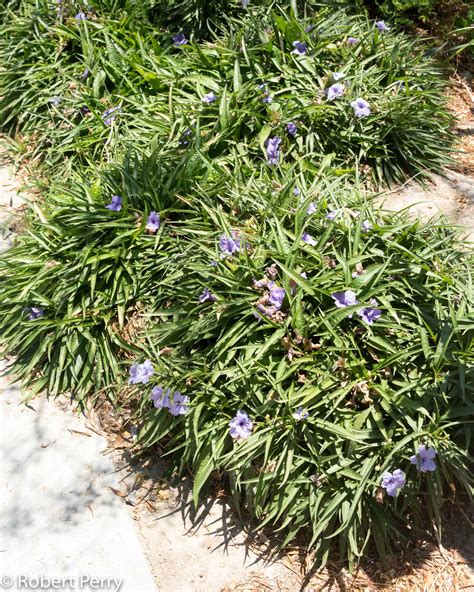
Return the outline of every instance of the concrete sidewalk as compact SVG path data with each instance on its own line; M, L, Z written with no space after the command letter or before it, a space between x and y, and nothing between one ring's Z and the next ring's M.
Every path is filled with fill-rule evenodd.
M0 547L0 586L11 590L48 589L48 580L44 579L40 585L28 578L60 578L60 590L120 590L124 592L155 592L156 588L130 516L124 504L108 487L117 485L112 458L102 455L107 441L86 427L84 419L42 397L31 402L27 407L19 404L21 396L17 388L0 377L1 467L2 485L0 503L1 536ZM98 578L101 584L89 578Z

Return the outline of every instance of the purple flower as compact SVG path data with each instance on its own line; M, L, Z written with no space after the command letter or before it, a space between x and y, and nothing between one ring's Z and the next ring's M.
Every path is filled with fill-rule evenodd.
M391 473L386 471L382 474L382 478L381 485L386 490L388 495L392 497L396 496L399 489L400 489L404 486L406 482L405 474L401 469L396 469Z
M232 232L230 236L223 234L220 238L219 245L222 252L222 256L231 255L239 251L241 247L240 242L235 233L236 232Z
M74 20L85 20L87 19L86 15L83 11L79 11L74 18L76 19Z
M111 203L105 206L108 209L112 211L120 211L122 207L122 199L121 197L117 195L113 195L111 199Z
M153 211L151 211L149 215L147 220L146 229L153 233L157 231L160 227L160 215Z
M340 79L344 78L345 74L340 72L333 72L332 74L332 78L336 81L340 80Z
M301 56L305 56L307 52L307 48L306 43L298 41L294 41L293 44L294 49L291 53Z
M252 432L253 426L253 422L248 416L246 412L239 410L234 418L229 422L230 432L231 437L235 439L240 438L244 439L250 436Z
M266 94L262 99L262 102L267 104L271 104L273 102L273 98L270 94Z
M279 146L281 142L281 138L275 136L268 139L266 143L267 155L267 160L269 165L275 165L279 163L280 157L280 151Z
M362 232L365 233L369 232L373 227L371 223L367 220L366 220L362 223L361 228Z
M327 94L327 99L329 100L333 100L339 98L343 96L345 91L345 86L341 83L335 83L328 88L326 92Z
M187 128L182 134L180 137L179 142L179 144L183 146L187 146L189 143L188 137L192 135L192 130L189 128Z
M433 461L436 456L436 451L432 448L426 448L426 445L421 444L418 449L418 453L410 457L410 462L415 465L416 465L419 471L423 472L436 471L436 463Z
M276 286L274 282L270 282L268 286L270 287L269 294L269 299L271 303L278 311L281 307L285 298L286 293L284 289Z
M171 37L172 38L173 44L177 47L181 46L188 43L187 39L183 33L179 33Z
M208 287L205 287L203 291L199 297L199 303L201 304L208 300L211 301L216 301L216 297L213 295Z
M37 307L31 307L28 309L30 312L29 316L28 314L28 319L30 320L34 320L40 318L44 316L44 309Z
M170 413L175 416L187 414L189 402L189 397L180 393L176 391L173 395L169 403L168 408Z
M308 215L311 215L315 213L317 210L317 206L315 202L310 202L306 211L307 216Z
M335 219L337 216L339 212L338 210L332 210L327 213L326 218L331 221Z
M85 68L81 76L84 80L88 78L90 74L90 70L87 68Z
M250 0L242 0L242 6L243 8L247 8L249 1Z
M381 317L382 311L379 309L371 307L367 307L360 310L356 312L367 324L372 325L374 321ZM370 303L375 306L379 305L376 299L371 299Z
M169 387L166 391L160 386L155 386L151 392L151 398L156 408L168 408L170 403L169 398L170 391Z
M149 359L147 359L141 364L133 364L130 369L130 373L129 384L140 384L138 383L146 384L154 373L153 365Z
M351 290L345 290L347 291L336 292L331 294L331 296L335 302L337 308L343 308L355 305L359 303L356 298L356 294ZM352 314L350 314L348 318L352 318Z
M299 193L301 193L299 188L298 187L294 187L293 192L294 195L297 196L301 194Z
M298 130L296 123L290 122L286 125L287 131L290 135L295 136Z
M390 30L390 27L386 25L384 21L380 20L381 21L376 21L375 25L377 29L381 32L386 32Z
M115 107L112 107L104 111L102 115L102 119L105 125L111 125L115 119L117 114L121 109L120 105Z
M296 411L296 412L292 414L293 418L297 420L298 421L307 419L309 416L309 412L305 410L303 410L302 406L299 406Z
M317 244L313 237L308 233L304 232L301 238L301 240L304 242L312 246L314 246Z
M213 93L215 92L210 91L210 92L203 96L201 100L205 103L208 104L210 104L217 100L217 96Z
M354 37L348 37L347 40L347 44L352 46L353 45L357 44L359 41L359 39Z
M371 115L371 110L369 105L363 98L358 98L350 103L354 110L355 117L363 117Z

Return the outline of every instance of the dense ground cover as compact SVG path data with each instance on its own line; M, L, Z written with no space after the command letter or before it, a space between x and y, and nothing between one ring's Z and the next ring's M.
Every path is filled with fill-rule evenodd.
M317 9L314 3L230 3L228 12L207 13L203 2L169 2L161 20L154 3L94 2L90 5L22 1L3 14L6 35L1 39L0 108L4 128L15 134L24 152L31 142L42 164L44 195L27 210L25 231L0 261L0 333L14 373L35 391L67 392L84 401L105 392L118 407L133 399L142 448L162 441L180 468L195 472L195 502L214 471L224 471L236 504L259 524L283 529L286 542L305 532L323 561L335 544L343 557L355 560L372 540L383 557L396 541L420 527L426 512L439 525L445 491L471 488L468 456L472 410L472 260L450 227L414 223L405 216L374 211L363 179L379 184L440 169L449 159L451 132L442 94L443 82L429 46L342 8ZM183 30L169 30L176 11L181 13Z

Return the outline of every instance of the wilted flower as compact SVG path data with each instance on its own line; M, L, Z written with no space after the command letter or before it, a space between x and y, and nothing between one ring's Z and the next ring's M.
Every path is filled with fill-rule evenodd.
M205 103L208 104L210 104L217 100L217 96L213 93L215 92L210 91L210 92L203 96L201 100Z
M306 43L298 41L294 41L293 44L294 49L291 53L301 56L305 56L307 52L307 48Z
M345 74L340 72L333 72L332 74L332 78L337 81L343 78L344 78Z
M130 373L129 384L140 384L138 383L146 384L154 373L153 365L149 359L147 359L141 364L133 364L130 369Z
M279 147L281 142L281 138L275 136L268 139L266 143L267 155L267 160L269 165L275 165L279 163L280 157L280 151Z
M246 412L239 410L234 418L229 422L230 432L231 437L235 439L240 438L246 438L250 436L252 432L253 427L253 423L248 416Z
M169 403L168 408L170 413L175 416L182 415L186 414L188 410L189 397L180 393L180 392L176 391L172 396L172 398Z
M292 414L293 418L299 421L300 420L304 420L308 418L309 416L309 412L305 410L303 410L302 406L299 406L296 412Z
M377 29L381 32L386 32L390 30L390 27L386 25L386 23L382 20L378 21L376 21L375 25Z
M356 313L368 324L372 325L374 321L378 319L382 315L382 311L379 309L371 307L366 307ZM370 303L374 306L377 306L378 304L377 300L371 299Z
M28 314L28 319L30 320L34 320L40 318L44 316L44 309L37 307L31 307L28 309L30 312L29 316Z
M151 232L156 232L160 227L160 216L156 212L152 211L149 215L147 220L146 229L150 231Z
M199 303L203 303L206 301L216 301L216 297L213 295L208 287L205 287L203 291L199 297Z
M162 386L155 386L151 392L151 398L156 408L166 408L170 405L169 397L170 391L169 387L165 392Z
M345 91L345 86L341 83L336 83L332 85L326 90L328 100L333 100L337 98L339 98L343 96Z
M355 117L363 117L371 115L371 110L369 104L363 98L358 98L350 103L354 110Z
M79 11L74 18L76 19L74 20L85 20L87 19L86 15L83 11Z
M118 113L121 109L120 105L115 107L112 107L104 111L102 115L102 119L105 125L111 125L111 123L115 120L117 112Z
M308 215L311 215L315 213L317 210L317 206L315 202L310 202L306 211L307 216Z
M270 282L268 286L270 290L269 291L269 299L272 305L276 307L276 309L280 309L283 303L286 294L285 289L278 287L273 283L275 282Z
M304 232L301 238L301 240L304 242L312 246L314 246L317 244L313 237L308 233Z
M177 47L181 46L188 43L187 39L183 33L179 33L171 37L172 38L173 44Z
M366 220L362 223L361 228L362 232L365 233L369 232L373 227L369 220Z
M419 471L423 472L436 471L436 464L433 459L436 457L436 451L432 448L427 448L422 443L419 447L417 454L410 457L410 462L415 465L416 465Z
M347 44L350 45L354 45L358 43L359 41L359 39L354 37L348 37L347 40Z
M234 253L239 251L241 247L240 242L235 233L236 232L232 232L232 236L227 236L229 235L223 234L220 238L219 245L222 252L223 256L229 255L233 255Z
M388 496L395 497L399 489L400 489L404 486L406 482L405 474L401 469L396 469L392 473L385 471L382 475L381 486L386 489Z
M339 212L338 210L332 210L328 212L326 216L327 219L332 221L333 220L336 218Z
M117 195L113 195L111 199L111 203L105 206L108 209L112 211L120 211L122 207L122 199L121 197Z
M298 129L296 124L292 122L289 122L286 127L287 127L287 131L290 135L295 136L297 132Z
M336 292L331 294L331 296L335 302L337 308L343 308L355 305L359 303L356 298L356 294L351 290L345 290L347 291ZM352 313L349 317L350 318L352 317Z

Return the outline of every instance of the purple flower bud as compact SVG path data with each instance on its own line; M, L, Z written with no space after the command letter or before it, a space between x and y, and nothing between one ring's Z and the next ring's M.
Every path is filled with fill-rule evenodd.
M364 233L366 233L370 231L373 227L371 223L367 220L366 220L362 223L361 227L361 231Z
M120 211L122 207L122 199L121 197L117 195L113 195L111 199L111 203L105 206L108 209L112 211Z
M210 104L217 100L217 96L212 91L203 96L202 98L201 101L207 104Z
M199 303L201 304L208 300L213 302L216 301L216 297L213 295L208 287L205 287L203 291L199 297Z
M293 44L294 50L290 53L300 56L305 56L307 52L307 48L306 43L298 41L294 41Z
M344 78L345 74L340 72L333 72L332 74L332 78L336 81L340 80L340 79Z
M298 421L307 419L309 416L309 412L305 410L303 410L302 406L299 406L296 411L296 412L292 414L293 418Z
M85 20L87 19L86 15L83 11L79 11L74 18L76 19L74 20Z
M44 316L44 309L37 307L30 307L30 308L26 310L31 312L28 316L28 320L35 320Z
M269 165L275 165L279 163L280 159L280 151L279 147L281 143L281 138L275 136L268 139L266 143L267 153L267 160Z
M179 33L171 37L172 38L173 44L177 47L184 45L188 43L187 39L183 33Z
M306 214L309 215L313 215L317 210L317 206L315 202L310 202L306 211Z
M359 41L359 39L354 37L348 37L347 40L347 44L352 46L353 45L357 44Z
M338 216L339 212L338 210L331 210L326 214L326 218L331 221L335 219Z
M152 211L148 217L146 227L146 229L153 233L157 231L160 227L160 216L156 212Z
M290 135L295 136L298 130L297 125L293 122L289 122L286 127L287 127L287 131Z
M102 119L105 125L111 125L115 119L117 114L121 111L121 107L120 106L116 106L108 109L104 111L102 115Z
M299 193L301 193L299 188L298 187L294 187L293 192L294 195L297 196L301 194Z
M381 32L386 32L390 30L390 27L386 25L384 21L380 20L381 21L376 21L375 25L377 29Z
M308 233L304 232L301 238L301 240L304 242L312 246L314 246L317 244L313 237Z

